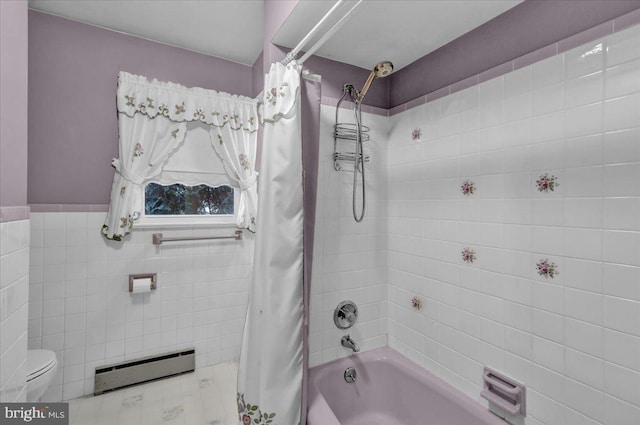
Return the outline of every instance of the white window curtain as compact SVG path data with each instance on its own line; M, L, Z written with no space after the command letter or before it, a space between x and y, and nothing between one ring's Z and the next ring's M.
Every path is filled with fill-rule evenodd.
M237 217L237 226L255 232L258 199L257 184L257 174L255 170L256 150L256 133L251 133L234 130L233 125L223 127L211 127L210 131L212 146L220 158L227 174L233 185L241 189Z
M178 147L185 137L186 123L177 123L163 119L151 120L140 114L128 118L119 117L119 127L120 141L119 146L120 158L113 160L112 164L115 169L114 181L112 186L110 207L102 232L109 239L120 241L131 231L134 222L140 215L139 207L142 203L143 191L143 183L160 173L167 158Z
M265 425L270 424L294 425L300 423L303 367L303 192L300 102L300 65L294 62L286 66L279 63L272 64L270 72L265 76L264 103L264 129L260 171L258 229L255 240L254 261L249 303L243 336L238 377L238 396L239 424Z
M148 81L146 77L120 72L118 79L117 102L119 133L119 158L112 161L115 171L109 210L101 233L108 239L120 241L130 232L135 221L142 214L144 184L160 174L169 157L179 148L185 139L187 122L198 121L209 126L211 135L213 129L221 130L243 140L245 147L243 152L253 169L258 130L257 101L250 98L198 88L189 88L169 82ZM257 198L242 202L251 196L241 197L239 210L243 212L243 219L237 222L252 231L245 217L256 217ZM243 192L251 189L251 177L232 173L229 167L225 167L233 184Z

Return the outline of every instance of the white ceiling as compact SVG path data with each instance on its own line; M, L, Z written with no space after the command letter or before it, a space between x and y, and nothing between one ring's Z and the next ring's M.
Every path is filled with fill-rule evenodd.
M247 65L253 65L263 48L263 0L88 0L29 0L30 8L109 29L180 47Z
M411 1L397 0L364 0L347 23L315 53L320 56L369 69L382 60L390 60L398 70L519 4L523 0L415 0ZM273 39L273 43L292 48L306 35L315 24L333 5L336 1L300 0L292 13ZM349 0L339 8L344 12L335 14L342 17L357 1ZM325 26L329 29L337 19Z
M29 0L30 8L109 29L180 47L247 65L252 65L263 49L263 0ZM518 4L521 0L364 0L353 17L315 53L321 56L368 69L381 60L391 60L397 70L438 48ZM301 0L273 40L277 44L293 48L334 4L334 0ZM327 24L327 29L354 4L356 0L348 0L341 8L342 13L336 13L337 18Z

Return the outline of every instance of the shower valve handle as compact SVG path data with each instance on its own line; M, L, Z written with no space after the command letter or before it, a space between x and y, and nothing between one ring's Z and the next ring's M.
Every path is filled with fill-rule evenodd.
M340 329L346 329L351 327L357 320L358 315L358 311L357 307L354 302L350 301L342 301L334 311L334 322L336 326Z

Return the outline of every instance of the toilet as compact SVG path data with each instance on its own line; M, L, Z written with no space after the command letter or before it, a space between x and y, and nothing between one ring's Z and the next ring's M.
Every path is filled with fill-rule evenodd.
M47 389L56 374L57 368L57 360L54 352L49 350L27 350L27 367L26 371L27 375L27 381L26 385L27 391L27 402L37 402Z

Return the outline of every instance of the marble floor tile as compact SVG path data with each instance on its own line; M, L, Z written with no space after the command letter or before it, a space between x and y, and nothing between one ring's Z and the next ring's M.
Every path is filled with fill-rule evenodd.
M70 425L237 425L236 389L237 363L230 362L199 369L192 373L131 387L97 396L74 399L69 402Z

